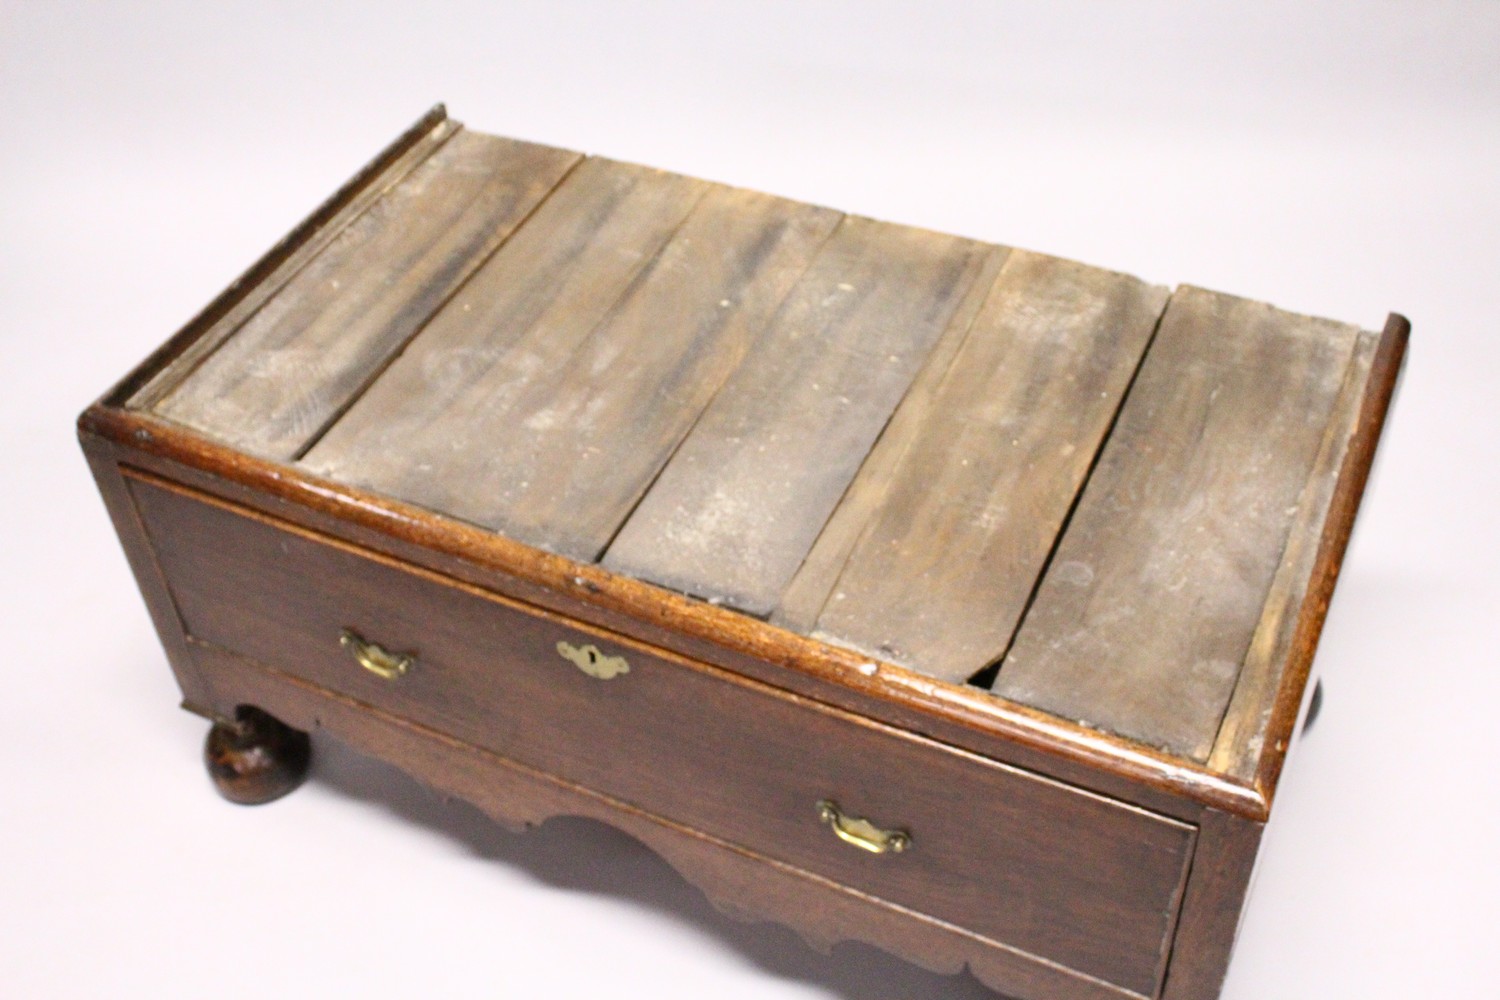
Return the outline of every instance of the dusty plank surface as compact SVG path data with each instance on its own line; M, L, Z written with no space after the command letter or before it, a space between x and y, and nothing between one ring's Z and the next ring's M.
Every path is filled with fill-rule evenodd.
M497 251L301 461L306 468L340 481L372 489L488 527L499 524L510 498L491 492L506 474L495 458L518 441L513 417L526 405L533 383L566 366L575 352L628 292L711 185L704 181L603 159L590 159L578 166L513 238Z
M1347 374L1308 482L1299 501L1289 537L1208 763L1212 769L1250 781L1261 757L1262 743L1292 647L1302 606L1307 601L1323 539L1322 527L1328 520L1339 479L1358 423L1380 338L1373 332L1360 333Z
M712 402L607 551L604 565L621 572L763 617L772 610L936 340L947 327L994 248L955 237L848 217L828 242L755 347Z
M735 368L840 219L839 213L739 189L716 187L706 193L675 236L641 273L611 312L564 363L540 371L484 412L494 431L467 470L469 488L486 509L469 515L516 539L586 561L595 561L731 371Z
M926 361L796 573L770 617L771 623L806 636L811 634L842 569L888 489L896 468L931 411L935 394L968 335L973 319L987 298L1011 251L1004 247L994 247L941 337L934 345Z
M632 281L623 296L573 353L497 394L481 414L490 432L471 436L476 448L462 457L473 502L466 516L519 540L588 561L594 561L715 392L837 224L839 213L739 189L716 187L707 192L672 239Z
M157 413L265 458L291 459L324 428L471 273L546 196L579 158L572 152L461 131L344 229L155 408Z
M1174 295L1113 432L993 687L1002 696L1199 761L1206 760L1259 620L1348 368L1357 333L1352 327L1285 313L1264 304L1185 287Z
M877 503L818 620L815 633L948 681L963 682L1003 653L1168 299L1167 289L1127 276L1024 251L1013 251L887 484L856 482L845 502L870 503L858 494L879 492Z
M368 209L463 127L452 119L441 118L429 126L436 109L393 145L406 147L398 154L391 148L371 162L345 186L359 186L338 211L318 224L313 223L330 207L327 203L267 254L272 257L285 249L284 257L260 281L248 274L235 282L233 288L251 280L238 300L128 399L129 408L152 411L157 403L173 390L247 320ZM341 198L343 190L329 201Z

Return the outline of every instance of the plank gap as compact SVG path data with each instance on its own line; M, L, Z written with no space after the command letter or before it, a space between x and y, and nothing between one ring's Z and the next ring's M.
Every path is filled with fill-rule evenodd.
M642 290L642 275L651 271L706 193L722 186L591 156L558 188L555 197L436 314L429 328L301 463L311 471L384 492L547 549L579 557L566 525L556 526L559 507L545 496L533 503L526 470L536 468L547 490L577 481L577 474L606 485L612 471L608 464L585 470L562 442L546 437L544 423L574 425L536 407L562 392L575 402L602 374L574 370L601 328L619 319L622 303ZM552 519L551 526L529 524L531 515Z
M984 244L850 216L786 300L753 353L724 386L603 557L604 566L760 618L772 612L842 494L972 284L991 249Z
M1059 550L1078 510L1082 498L1099 465L1102 456L1118 425L1121 414L1133 390L1161 326L1162 319L1171 303L1170 294L1158 314L1143 349L1136 362L1125 389L1118 399L1106 430L1092 456L1089 466L1075 492L1047 554L1037 574L1009 639L992 661L981 668L966 681L969 685L990 689L995 682L1003 664L1022 629Z
M321 430L415 328L419 329L536 205L579 158L576 153L461 130L338 235L213 353L194 374L156 407L157 414L215 436L257 456L285 461L304 450L308 437Z
M666 457L625 512L606 540L602 543L589 561L595 563L602 561L642 502L652 489L708 411L733 377L734 373L754 349L753 341L733 368L726 370L723 376ZM790 283L772 311L772 317L779 312L818 257L844 224L848 216L840 212L838 219L810 256L794 281ZM769 323L758 332L756 339L765 334Z
M527 212L507 235L477 261L467 275L437 303L435 307L399 345L388 356L384 358L348 399L330 416L290 459L292 463L300 462L364 396L429 326L436 315L461 293L494 255L499 252L556 193L586 158L580 155L571 164L548 192Z
M1215 770L1249 780L1264 749L1261 743L1287 663L1301 611L1306 603L1324 538L1318 527L1327 523L1345 461L1356 434L1379 341L1376 333L1361 333L1313 469L1302 495L1260 618L1250 642L1231 698L1225 704L1208 764Z
M1265 606L1340 394L1359 333L1354 327L1277 310L1263 303L1185 286L1177 290L1050 566L990 689L1001 697L1201 763L1207 760Z
M1011 251L947 370L919 406L909 407L890 469L866 469L860 500L845 507L864 521L816 622L814 635L949 682L963 683L1008 644L1028 596L1158 321L1169 291L1125 275L1022 250Z
M339 215L309 233L305 241L293 248L285 259L201 335L130 398L128 405L131 409L153 411L187 382L282 290L307 269L342 234L372 211L382 198L420 168L464 128L460 123L445 118L388 165L381 184L376 184L357 194Z
M846 565L872 527L875 504L916 439L927 408L947 378L981 311L992 295L1011 252L1009 247L995 247L943 336L937 341L917 376L887 420L870 451L841 496L833 512L796 571L769 619L775 624L799 633L812 633Z

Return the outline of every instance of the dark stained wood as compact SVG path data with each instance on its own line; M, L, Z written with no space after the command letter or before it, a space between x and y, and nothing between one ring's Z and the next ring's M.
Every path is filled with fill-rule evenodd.
M510 498L491 489L504 475L493 467L491 449L513 431L513 407L532 379L565 365L651 263L710 187L705 182L609 160L591 159L576 168L528 223L475 273L470 283L432 318L426 329L308 453L302 463L319 474L361 485L486 526L496 527Z
M215 787L223 797L238 804L253 805L269 803L295 790L306 778L311 758L311 745L307 733L287 726L258 708L243 705L214 722L205 740L204 761Z
M847 218L823 249L752 352L719 392L606 552L603 564L617 571L762 617L773 609L934 344L948 326L993 249L971 241L858 218Z
M555 816L583 816L606 822L643 842L704 892L721 911L740 920L775 920L795 930L812 946L824 951L843 939L867 942L935 972L954 974L968 967L978 979L1019 1000L1121 1000L1135 995L1035 960L952 925L843 886L802 869L708 835L615 799L452 739L443 734L212 647L195 646L201 669L220 693L215 709L223 713L238 704L259 704L297 726L322 730L363 752L393 763L439 792L468 800L514 832L530 829Z
M486 505L469 516L513 538L586 561L596 559L727 376L735 367L838 221L840 214L740 189L714 187L705 194L678 231L629 286L618 303L572 354L554 359L488 400L482 417L493 433L471 436L472 448L464 455L466 488ZM312 455L311 464L353 461L333 458L333 442Z
M211 696L185 645L185 630L121 472L120 460L123 449L115 442L88 431L80 421L79 439L94 479L137 585L186 703L199 709L210 704Z
M461 126L447 117L445 106L436 104L260 258L180 330L103 396L102 403L148 410L195 367L354 219Z
M136 479L131 485L193 639L240 653L347 696L861 891L949 922L1000 943L1144 995L1155 992L1193 842L1192 827L883 727L513 602L152 483ZM815 804L826 798L911 831L911 849L879 858L841 843L821 822ZM392 680L363 669L337 641L344 628L414 658L408 673ZM629 670L606 681L588 676L559 653L559 642L627 659Z
M1301 725L1301 732L1305 734L1313 728L1321 714L1324 702L1324 689L1322 680L1318 680L1313 683L1311 693L1308 698L1308 706Z
M994 697L975 688L941 683L920 674L776 628L755 619L668 592L599 567L582 564L384 496L307 475L304 471L242 454L145 414L95 407L80 418L90 433L128 444L133 464L319 531L343 537L410 562L559 611L808 696L985 754L1152 806L1159 811L1189 819L1201 805L1264 819L1265 805L1258 790L1159 751Z
M1264 304L1184 287L1175 293L1103 453L993 687L996 694L1202 762L1208 757L1262 609L1346 373L1357 333L1353 327L1284 313Z
M1216 1000L1221 993L1253 876L1264 824L1207 809L1201 820L1198 846L1182 905L1179 925L1161 1000Z
M1003 654L1167 300L1167 290L1126 276L1024 251L1013 251L898 466L887 483L817 621L815 636L832 639L947 681L961 683Z
M190 375L153 407L158 414L212 435L250 453L287 460L299 454L472 273L542 201L579 159L571 152L463 131L453 136L335 236Z

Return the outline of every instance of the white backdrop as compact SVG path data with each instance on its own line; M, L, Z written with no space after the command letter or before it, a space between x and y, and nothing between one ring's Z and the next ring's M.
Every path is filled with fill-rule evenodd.
M1496 654L1500 288L1500 3L814 4L142 4L0 3L0 453L5 460L0 543L0 993L13 997L612 996L906 1000L985 996L972 979L934 977L859 945L821 958L779 927L731 923L634 841L579 820L514 837L387 769L325 744L310 784L276 806L240 810L216 799L197 762L203 722L184 713L72 436L71 419L435 100L480 129L634 160L886 218L1072 257L1166 282L1191 282L1377 328L1391 308L1413 319L1412 359L1320 653L1329 693L1324 715L1289 774L1226 996L1232 999L1494 997L1500 891Z

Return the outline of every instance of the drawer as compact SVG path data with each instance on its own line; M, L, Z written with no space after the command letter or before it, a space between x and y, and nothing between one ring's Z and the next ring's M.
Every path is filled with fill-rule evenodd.
M131 475L130 489L188 633L321 686L873 896L931 916L1014 950L1138 995L1157 994L1194 844L1194 827L812 702L174 486ZM345 630L411 660L402 674L367 648L374 671L361 665ZM878 829L910 837L904 850L876 853Z

